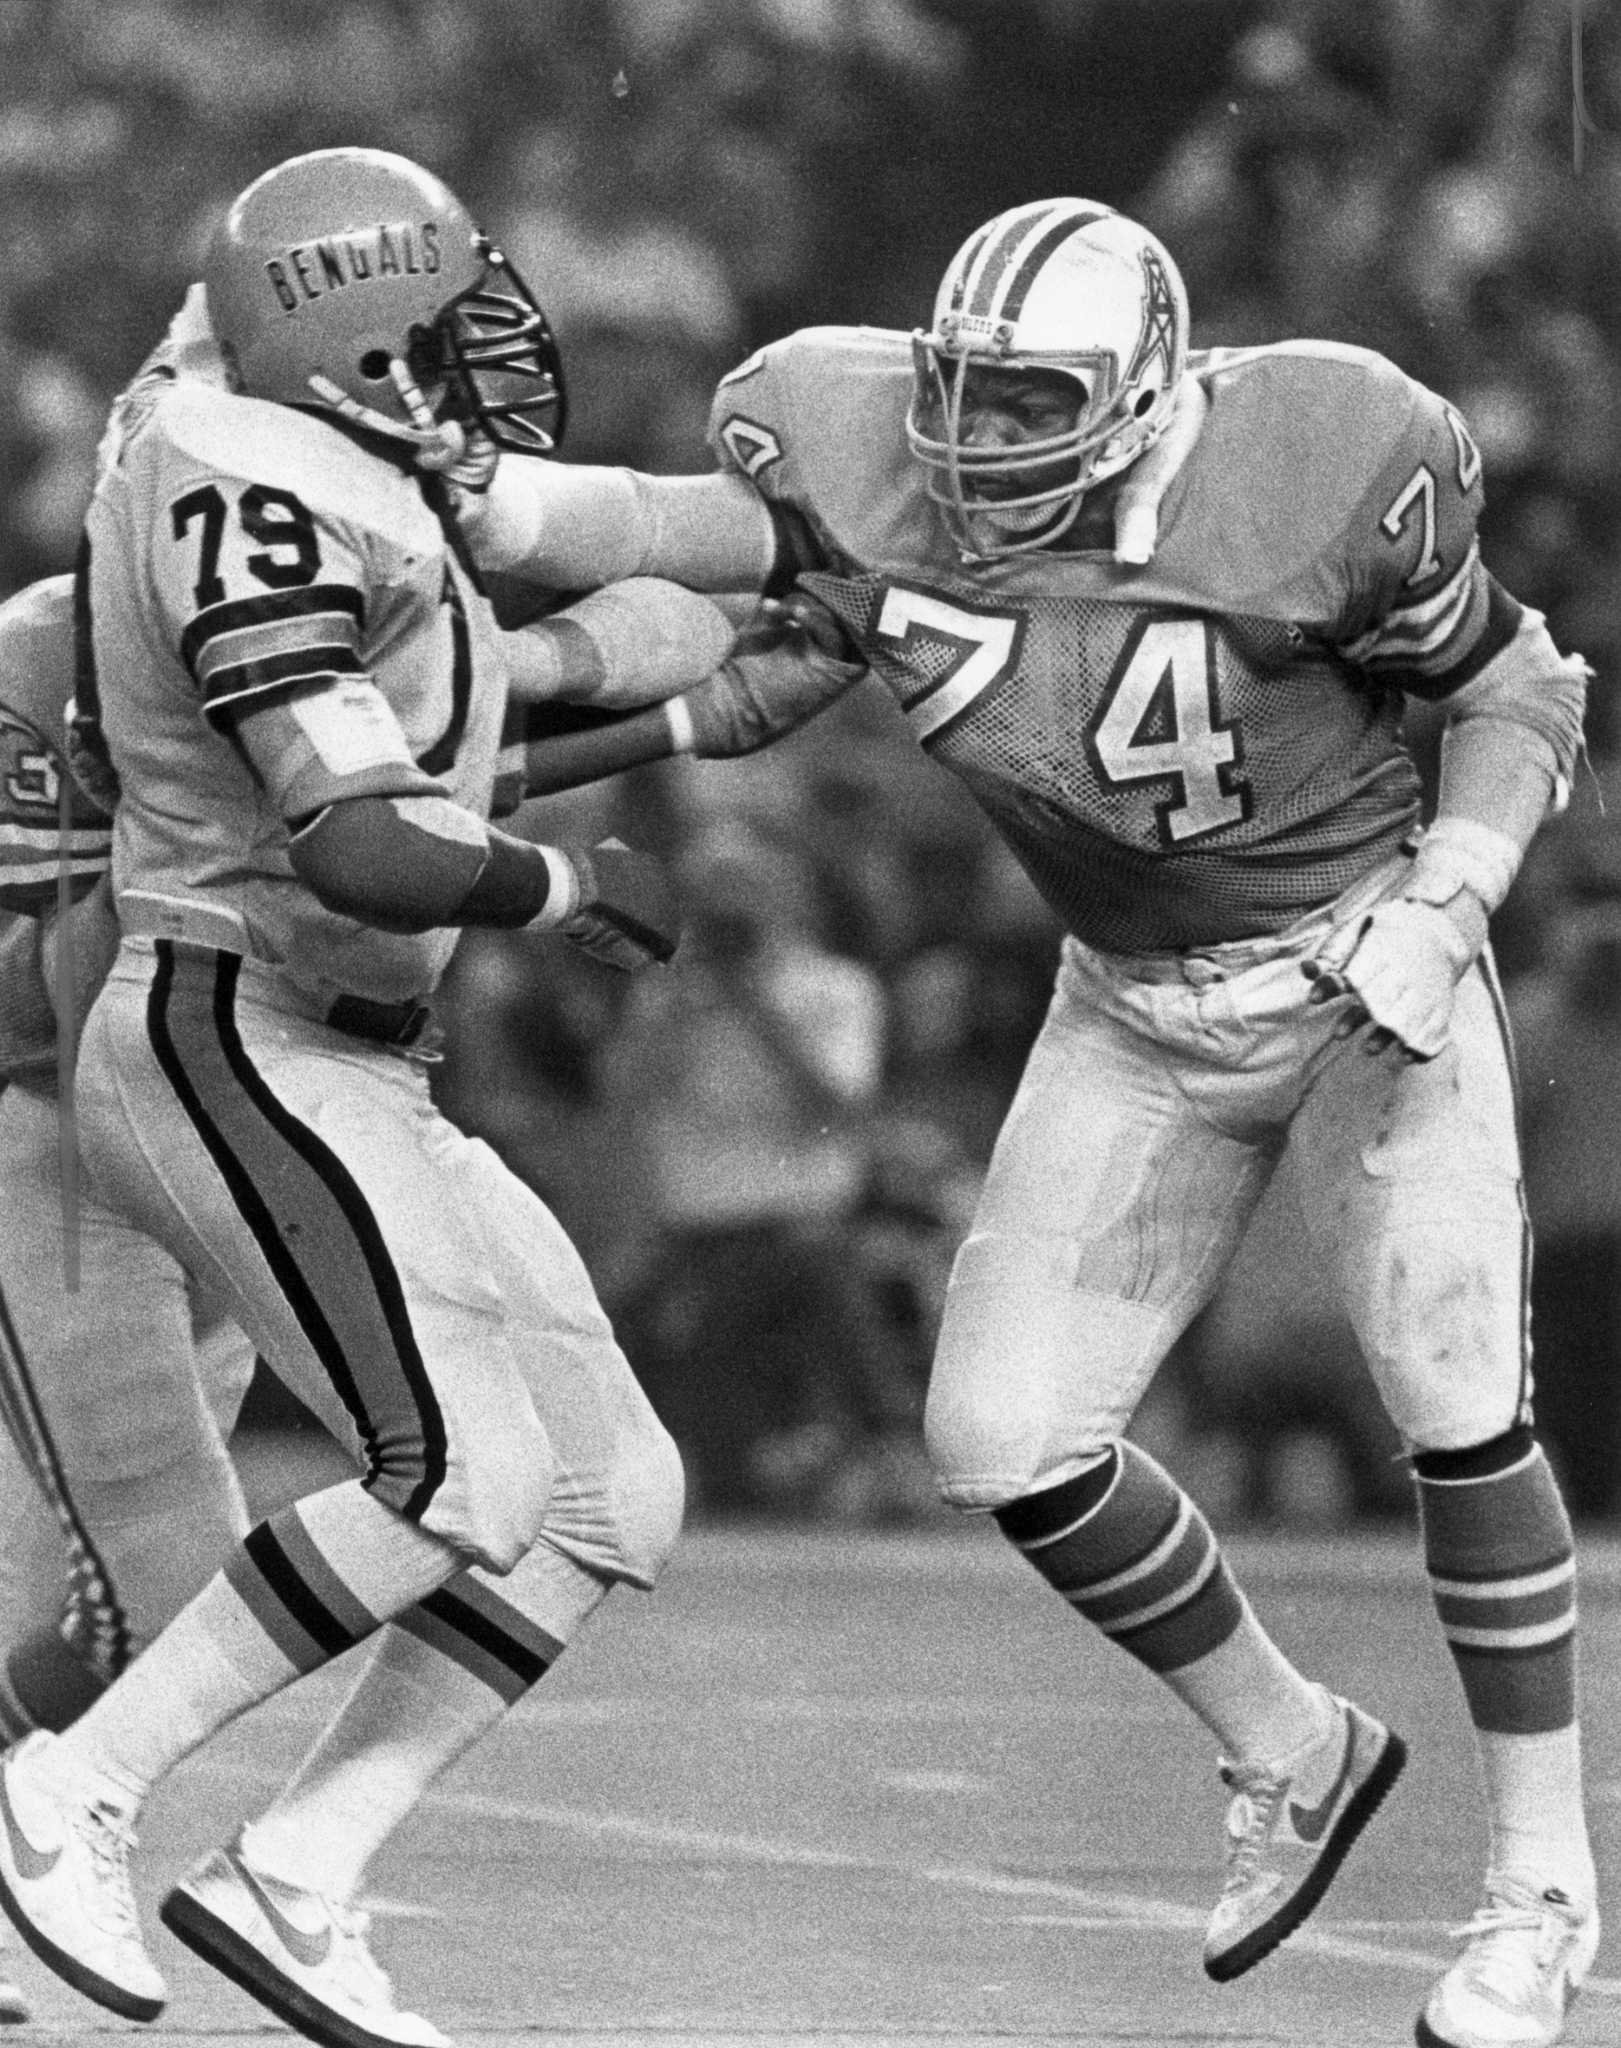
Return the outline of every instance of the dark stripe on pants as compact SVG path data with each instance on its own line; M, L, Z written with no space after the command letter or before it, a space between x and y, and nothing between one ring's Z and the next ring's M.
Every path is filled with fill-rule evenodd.
M412 1328L401 1282L376 1220L360 1188L336 1154L279 1100L260 1075L243 1045L234 1014L239 956L162 939L155 941L157 968L147 1006L148 1032L155 1056L221 1176L285 1300L352 1419L367 1456L367 1489L409 1520L420 1521L446 1476L445 1424Z

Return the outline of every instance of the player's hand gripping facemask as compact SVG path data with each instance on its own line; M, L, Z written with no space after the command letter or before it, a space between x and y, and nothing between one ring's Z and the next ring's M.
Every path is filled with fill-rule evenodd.
M238 197L214 236L202 268L208 315L235 386L247 395L293 406L325 408L367 430L413 447L420 463L471 489L487 481L498 450L548 454L561 440L566 409L560 358L544 313L521 277L440 179L403 157L372 149L329 149L292 158L261 176Z

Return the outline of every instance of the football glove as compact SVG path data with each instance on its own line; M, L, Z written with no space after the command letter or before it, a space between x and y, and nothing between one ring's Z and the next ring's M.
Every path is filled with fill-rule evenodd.
M733 758L755 752L797 728L845 693L866 673L866 666L835 614L806 591L795 589L781 600L763 599L755 616L741 629L729 655L712 674L667 705L678 750L707 759Z
M567 845L557 848L571 872L573 900L559 918L549 921L574 946L607 965L630 973L671 959L676 952L682 925L674 892L662 863L611 838L588 849Z
M1350 1005L1336 1027L1335 1037L1345 1038L1371 1024L1364 1049L1374 1055L1398 1045L1404 1061L1427 1061L1437 1056L1448 1042L1449 1023L1456 987L1481 948L1485 925L1485 912L1466 898L1479 918L1479 935L1466 930L1452 912L1432 903L1397 896L1331 932L1315 956L1301 964L1312 983L1311 1004L1349 997Z

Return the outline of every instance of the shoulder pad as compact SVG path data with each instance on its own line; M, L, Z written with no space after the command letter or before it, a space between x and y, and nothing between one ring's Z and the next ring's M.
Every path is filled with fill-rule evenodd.
M794 419L807 409L818 420L861 403L862 393L876 382L886 384L898 376L909 384L911 373L910 341L898 331L867 327L830 325L801 329L758 350L721 380L711 409L709 443L723 465L739 470L775 495L773 469L782 460Z
M1322 631L1337 627L1376 571L1378 555L1392 547L1391 533L1380 528L1406 477L1433 454L1437 435L1448 441L1447 412L1441 401L1387 359L1369 350L1327 343L1292 342L1257 348L1200 352L1189 362L1212 402L1190 474L1190 509L1220 550L1226 587L1234 599L1292 587L1306 608L1295 615Z
M189 377L167 384L156 399L149 421L129 452L220 478L294 491L313 513L336 525L372 530L413 553L436 551L443 545L442 528L424 499L416 473L372 450L317 413L225 391Z
M1364 348L1326 342L1294 341L1253 348L1199 352L1189 363L1217 406L1225 408L1234 427L1252 431L1269 421L1272 435L1306 453L1328 454L1335 479L1361 471L1370 475L1396 438L1405 430L1423 388L1385 357Z

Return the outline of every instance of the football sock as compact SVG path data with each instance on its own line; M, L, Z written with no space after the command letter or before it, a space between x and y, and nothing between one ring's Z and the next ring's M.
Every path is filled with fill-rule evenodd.
M95 1771L141 1796L168 1770L238 1715L372 1634L381 1620L426 1596L456 1572L457 1559L450 1547L376 1501L353 1479L306 1498L252 1530L234 1556L118 1680L56 1742L61 1768Z
M98 1551L128 1632L130 1654L142 1648L207 1579L222 1557L248 1532L249 1516L236 1473L222 1445L196 1451L155 1473L128 1480L75 1476L73 1495L85 1523L96 1532Z
M1320 1740L1332 1724L1333 1708L1325 1692L1298 1673L1267 1636L1233 1580L1205 1516L1159 1465L1136 1445L1119 1440L1077 1475L995 1511L1004 1533L1068 1602L1163 1681L1197 1715L1235 1761L1278 1764Z
M254 1868L343 1903L354 1899L369 1861L434 1781L481 1739L546 1672L610 1588L607 1583L542 1542L498 1591L486 1574L466 1571L399 1616L382 1634L363 1675L286 1788L242 1836L242 1851Z
M1492 1869L1515 1871L1560 1888L1584 1905L1593 1897L1594 1877L1582 1795L1580 1742L1576 1711L1576 1579L1572 1530L1556 1480L1529 1427L1520 1425L1488 1443L1460 1451L1419 1453L1413 1459L1431 1591L1477 1733L1487 1792Z

